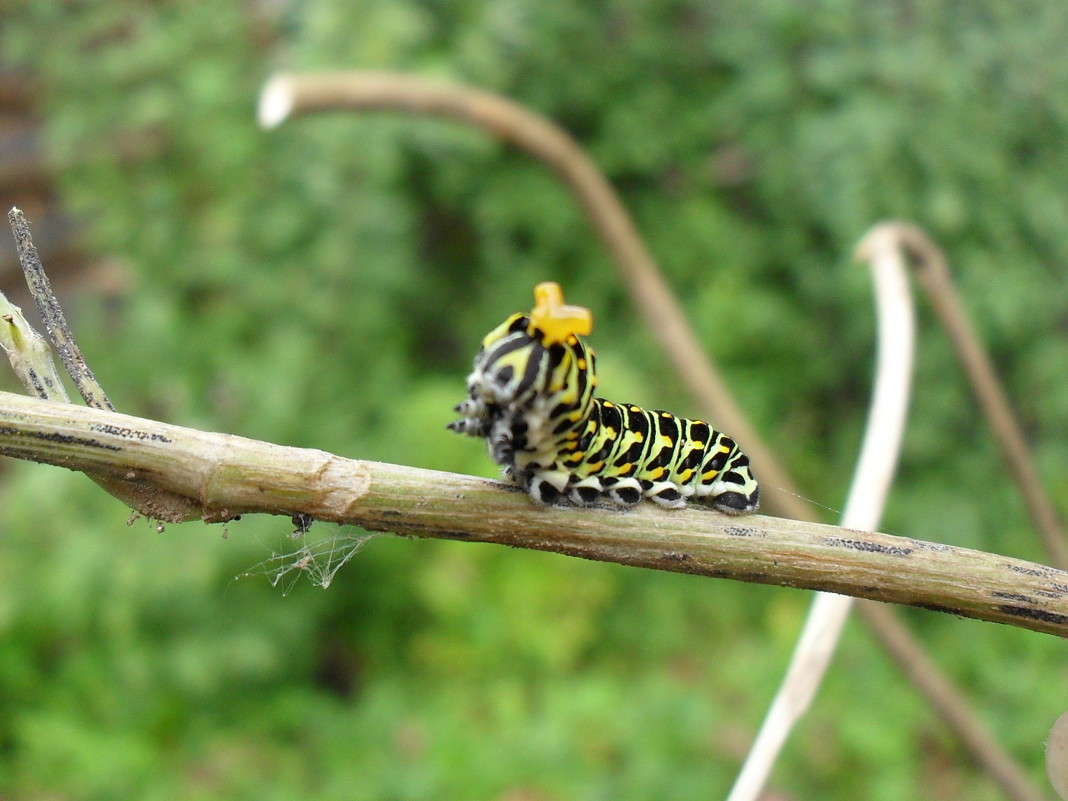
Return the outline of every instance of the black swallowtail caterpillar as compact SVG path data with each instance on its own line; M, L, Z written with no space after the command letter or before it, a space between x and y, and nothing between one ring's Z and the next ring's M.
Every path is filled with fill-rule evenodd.
M524 488L538 504L566 502L587 506L606 498L620 505L634 505L644 497L670 508L683 508L690 497L731 515L753 512L758 508L759 487L751 472L749 459L732 439L704 422L593 397L596 382L594 353L581 338L592 330L592 316L586 308L564 305L559 285L545 282L535 289L536 307L529 313L515 313L485 337L467 382L467 398L454 408L462 417L447 426L453 431L487 439L490 456L504 468L504 475Z

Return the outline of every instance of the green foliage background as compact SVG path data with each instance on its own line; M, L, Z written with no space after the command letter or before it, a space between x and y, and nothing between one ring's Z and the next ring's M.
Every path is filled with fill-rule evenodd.
M1045 479L1065 508L1068 204L1062 176L1068 173L1068 21L1059 2L690 1L398 0L296 3L34 2L5 8L0 49L31 76L65 205L80 221L87 250L120 266L128 282L117 296L89 288L64 299L91 364L121 410L189 425L411 465L494 475L479 445L444 432L479 337L508 313L529 306L535 281L561 280L570 301L593 308L605 395L697 414L625 297L606 254L566 192L541 166L476 132L442 122L379 114L307 118L264 133L253 120L258 89L273 70L388 68L469 82L526 103L572 131L614 183L740 400L816 502L841 506L866 410L872 343L870 280L849 254L868 226L890 216L921 223L949 253L964 298L1026 421ZM126 525L127 511L80 476L37 465L5 463L0 471L0 796L30 799L702 799L724 794L781 674L809 600L804 594L455 543L373 539L324 592L300 581L285 595L256 567L294 546L286 519L246 519L226 527ZM999 798L862 628L850 628L830 679L773 779L790 798ZM907 535L1043 559L947 347L924 311L912 422L885 528ZM1065 703L1064 645L1053 638L917 612L906 614L943 667L972 694L985 720L1042 783L1041 742Z

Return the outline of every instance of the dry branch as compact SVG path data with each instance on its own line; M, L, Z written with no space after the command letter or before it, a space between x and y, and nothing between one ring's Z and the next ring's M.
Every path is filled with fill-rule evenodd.
M206 520L223 521L243 513L306 514L317 519L355 525L371 531L502 544L649 568L838 593L920 607L1068 637L1068 574L1056 569L1006 557L918 540L756 515L735 518L698 508L670 512L645 503L630 511L536 507L524 493L507 491L496 481L336 456L322 451L281 446L225 434L211 433L110 412L0 393L0 454L118 477L191 498L205 509Z

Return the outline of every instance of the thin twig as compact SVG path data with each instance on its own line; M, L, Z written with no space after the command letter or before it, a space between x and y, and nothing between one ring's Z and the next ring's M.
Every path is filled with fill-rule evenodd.
M777 458L742 413L702 349L615 192L597 168L567 134L541 116L503 98L479 90L390 73L349 72L278 76L267 83L261 95L260 122L272 128L292 115L334 110L391 110L442 116L475 125L492 135L519 146L551 167L577 196L593 227L608 247L633 300L689 390L713 420L744 444L764 485L781 491L764 493L765 508L798 520L813 521L819 519ZM973 755L997 753L1000 761L1012 762L972 712L966 698L945 679L921 646L889 612L879 605L860 600L857 611L872 632L910 677L935 711L943 712L943 721L966 744L982 739L985 747L970 750ZM1036 797L1014 794L1015 786L1002 782L998 772L991 774L1015 801ZM970 729L957 730L959 722L966 721ZM976 760L981 767L991 762Z
M70 330L61 307L54 294L30 235L28 221L18 208L12 208L7 216L15 236L20 262L30 290L52 344L87 405L114 411L114 407L90 369Z
M905 261L894 236L879 226L864 236L858 248L858 257L871 263L877 314L877 338L875 384L861 451L841 521L842 527L877 530L896 468L905 425L911 381L915 319ZM755 801L761 792L789 734L809 706L825 676L853 603L853 597L819 592L812 605L783 681L726 801Z
M655 569L857 595L1068 637L1068 573L1017 559L913 539L757 515L734 517L699 508L671 511L647 503L625 512L594 508L542 508L531 503L528 496L496 481L367 461L355 461L321 451L286 447L229 435L205 432L101 410L54 403L0 392L0 454L121 477L196 499L216 522L244 513L307 514L316 519L355 525L371 531L502 544Z
M951 342L1007 464L1007 472L1013 480L1053 562L1061 568L1068 569L1068 538L1061 518L1045 490L1032 460L1025 436L994 368L971 323L955 288L944 254L917 226L895 222L887 224L914 261L916 275Z

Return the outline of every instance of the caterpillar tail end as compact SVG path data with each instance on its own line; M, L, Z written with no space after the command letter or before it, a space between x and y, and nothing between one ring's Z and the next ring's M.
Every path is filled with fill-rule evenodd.
M741 515L755 513L759 507L759 489L755 488L750 494L730 491L719 494L710 502L713 508L725 514L734 515Z

